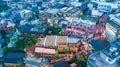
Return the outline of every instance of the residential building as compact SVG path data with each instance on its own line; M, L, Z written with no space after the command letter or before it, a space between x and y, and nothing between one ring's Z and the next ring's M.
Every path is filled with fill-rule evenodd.
M8 19L3 19L1 20L0 21L0 30L4 30L7 34L8 33L11 31L9 30L15 27L15 25L12 20Z
M89 55L88 60L88 62L87 67L119 67L120 65L119 66L120 56L120 50L119 52L120 46L120 41L119 40L115 42L114 42L108 46L108 47L101 51L99 51L93 54Z
M25 24L25 25L23 25L21 27L19 27L19 29L18 29L21 33L29 33L29 34L40 34L40 35L45 35L47 33L47 30L48 30L48 26L45 25L42 26L41 24L37 24L36 22L38 21L33 21L28 23L29 23L35 22L36 24L34 25L34 23L33 23L33 25L32 24ZM26 21L25 23L27 23ZM41 21L40 23L42 23ZM24 22L23 22L24 23ZM39 23L39 22L38 23Z
M108 13L104 12L99 18L99 19L98 23L101 24L105 25L108 18Z
M59 9L48 9L44 12L41 12L39 16L40 21L44 22L42 23L47 23L51 26L56 25L58 24L58 20L59 18L57 14L60 12Z
M104 11L107 12L111 12L112 10L111 6L110 5L100 4L99 4L97 8L98 8L99 11L103 11L104 13Z
M108 16L111 18L107 21L106 27L106 31L105 29L106 39L107 37L108 41L112 42L119 38L120 38L120 32L119 34L120 28L120 22L119 24L120 20L120 14L114 14L116 15L112 15Z
M76 35L80 36L81 34L85 34L85 31L92 27L96 25L97 21L93 22L92 22L88 20L84 20L75 18L71 18L69 17L65 19L69 21L69 23L67 25L66 30L68 33L69 34Z
M19 9L23 9L24 7L24 3L22 2L18 2L17 5L18 10Z
M103 36L103 33L105 29L105 26L102 24L98 23L98 18L94 17L96 18L88 16L87 16L85 19L83 15L80 19L79 19L75 17L71 17L73 18L69 17L64 18L69 21L68 22L67 24L63 24L66 28L65 27L63 32L62 30L62 34L65 35L75 36L83 38L86 40L87 37L88 41L90 39L96 39L94 40L102 38L98 36ZM101 17L100 19L102 19ZM99 22L101 22L100 20Z
M9 66L9 65L22 64L24 63L24 59L23 58L25 57L25 53L23 52L8 52L4 58L3 57L3 62L4 64Z
M104 12L111 13L112 11L113 10L118 8L117 5L117 4L110 3L104 2L98 2L98 5L97 10L102 11L100 12Z
M32 11L24 9L22 10L19 11L19 12L22 19L26 20L33 17L34 16L32 12Z
M49 64L49 61L45 58L37 58L33 56L29 56L31 55L27 56L25 59L25 63L24 61L25 65L25 67L43 67L41 66L45 67L44 66Z

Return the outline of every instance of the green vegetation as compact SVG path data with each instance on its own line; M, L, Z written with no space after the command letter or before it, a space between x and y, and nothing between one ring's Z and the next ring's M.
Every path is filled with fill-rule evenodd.
M71 60L67 62L70 64L75 63L79 66L78 67L80 66L81 67L86 67L87 60L87 56L81 55L79 56L75 56L70 59Z
M54 60L58 60L60 58L59 54L55 54L54 59Z
M65 48L59 48L58 51L58 53L62 54L60 53L64 54L68 54L76 51L75 49L71 49Z
M20 51L24 51L24 49L28 46L35 45L37 41L35 38L29 38L25 36L25 37L21 39L22 38L18 38L18 39L13 47L8 47L6 46L3 50L4 54L6 54L7 52L14 51L18 51L16 50ZM34 37L31 35L30 35L30 36Z
M36 19L36 17L32 17L28 19L28 23L29 22Z
M42 28L38 27L37 30L40 31L41 29Z
M84 15L80 15L80 18L83 20L85 20L86 17Z
M72 57L70 60L70 61L67 62L70 64L71 64L75 62L76 62L76 57Z
M16 29L17 28L13 28L9 33L11 37L14 33L15 33Z
M60 35L61 29L62 28L55 27L51 27L50 29L52 32L52 34L56 35Z
M30 45L35 45L36 41L37 40L31 40L33 39L29 40L25 40L21 39L17 41L15 47L20 49L21 50L25 50L23 49Z

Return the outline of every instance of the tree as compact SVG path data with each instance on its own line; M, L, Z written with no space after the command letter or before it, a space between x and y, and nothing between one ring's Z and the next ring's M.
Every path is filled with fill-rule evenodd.
M61 57L57 54L55 54L54 59L56 60L60 58Z

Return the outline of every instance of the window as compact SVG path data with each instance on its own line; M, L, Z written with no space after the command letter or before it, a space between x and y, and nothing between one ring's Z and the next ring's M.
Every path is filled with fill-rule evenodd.
M111 59L109 59L107 60L111 62Z
M73 28L70 26L66 27L69 28Z
M78 28L77 26L77 30L80 30L79 26Z
M78 27L74 27L74 30L78 29L76 28Z

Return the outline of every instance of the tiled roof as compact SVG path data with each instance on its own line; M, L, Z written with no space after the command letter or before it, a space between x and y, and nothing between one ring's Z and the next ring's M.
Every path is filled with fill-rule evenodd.
M40 53L44 53L51 54L55 54L55 52L56 54L55 49L44 48L40 47L36 47L35 50L35 52Z

